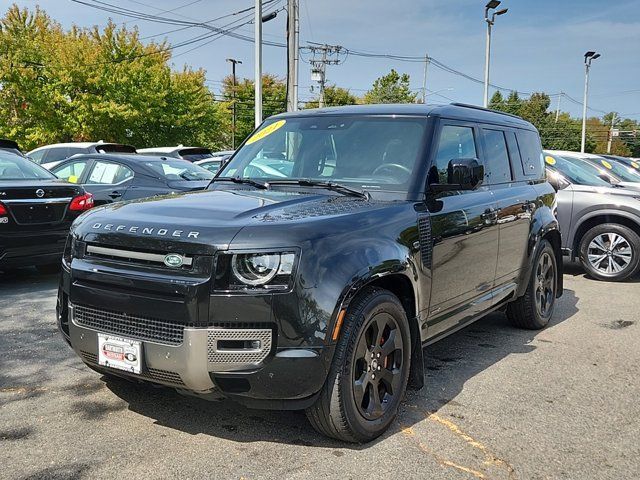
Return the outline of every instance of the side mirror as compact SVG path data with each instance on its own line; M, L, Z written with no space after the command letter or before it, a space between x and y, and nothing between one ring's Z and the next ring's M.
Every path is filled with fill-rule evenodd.
M431 184L430 187L433 192L439 192L461 190L474 190L481 185L484 178L484 166L480 164L479 160L475 158L461 158L450 160L447 169L447 184Z

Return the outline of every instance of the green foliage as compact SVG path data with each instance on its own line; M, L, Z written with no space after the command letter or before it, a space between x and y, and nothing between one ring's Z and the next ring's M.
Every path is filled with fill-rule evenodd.
M25 150L43 144L66 141L102 140L129 143L138 146L182 144L208 145L215 148L225 146L216 133L225 123L224 113L204 84L204 71L186 68L180 72L172 71L168 64L170 56L165 43L141 43L136 29L118 28L110 21L101 32L97 27L89 29L74 27L67 32L38 8L30 12L13 5L0 21L0 136L15 139Z
M534 93L527 99L521 98L517 92L511 92L506 100L498 90L493 96L489 104L489 108L520 116L531 123L539 130L544 149L580 150L581 140L581 123L577 120L573 119L567 114L560 115L556 123L555 112L550 112L550 97L544 93ZM592 149L596 143L590 138L587 146Z
M246 78L239 80L235 88L235 97L237 121L236 128L236 145L240 144L254 129L255 118L254 114L255 100L254 81ZM262 79L263 109L263 118L286 111L286 83L275 75L265 74ZM226 114L231 122L234 93L233 80L231 76L226 76L223 81L223 90L222 95L226 103Z
M334 85L325 86L324 101L325 106L331 106L354 105L359 103L359 99L348 90ZM316 98L306 103L305 108L318 108L319 104L318 98Z
M363 99L364 103L370 104L409 103L415 103L417 97L417 93L411 91L410 86L410 77L407 73L400 75L396 70L392 69L390 73L375 80L372 89L366 92Z

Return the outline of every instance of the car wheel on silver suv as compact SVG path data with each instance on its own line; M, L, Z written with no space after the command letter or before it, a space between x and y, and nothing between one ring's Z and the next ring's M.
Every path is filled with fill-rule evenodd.
M640 269L640 237L632 230L624 225L609 223L596 226L585 233L580 242L580 261L589 275L598 280L611 281L622 281L636 274Z
M547 325L551 318L554 310L557 290L557 278L558 272L556 256L552 246L547 240L542 240L534 258L533 266L525 294L507 305L507 316L513 325L521 328L532 329L542 329Z
M343 441L361 443L371 441L383 433L394 419L405 393L409 374L411 346L409 324L404 310L397 297L390 292L380 288L368 288L358 295L351 303L346 314L331 369L318 399L306 412L310 422L318 432Z

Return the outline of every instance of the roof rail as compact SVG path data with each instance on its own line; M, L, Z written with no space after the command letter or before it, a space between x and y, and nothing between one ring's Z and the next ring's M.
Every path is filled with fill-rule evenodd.
M486 108L476 105L454 102L455 103L451 103L451 105L456 106L475 109L490 112L504 115L519 119L519 120L523 120L522 118L516 115L494 109Z

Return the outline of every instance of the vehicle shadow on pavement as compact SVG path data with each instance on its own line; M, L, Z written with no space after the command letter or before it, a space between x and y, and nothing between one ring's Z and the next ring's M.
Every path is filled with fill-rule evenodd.
M599 282L606 284L610 283L614 284L619 282L605 282L596 280L587 274L585 270L579 262L572 262L565 259L564 266L564 274L573 277L580 277L590 280L588 281ZM640 283L640 274L636 274L636 275L619 283Z
M399 417L386 434L376 441L365 445L351 445L325 438L313 431L303 412L251 410L228 400L214 402L183 396L170 389L156 388L142 384L134 384L124 379L103 377L108 389L127 403L129 410L154 420L156 424L193 435L206 435L243 443L264 441L317 447L362 449L370 447L405 428L421 421L455 399L467 381L509 355L528 353L538 348L532 343L537 335L545 331L520 330L511 327L503 313L494 313L458 332L425 349L426 386L421 391L409 391L400 411ZM549 329L570 318L578 311L576 307L577 299L572 290L566 290L558 305Z

